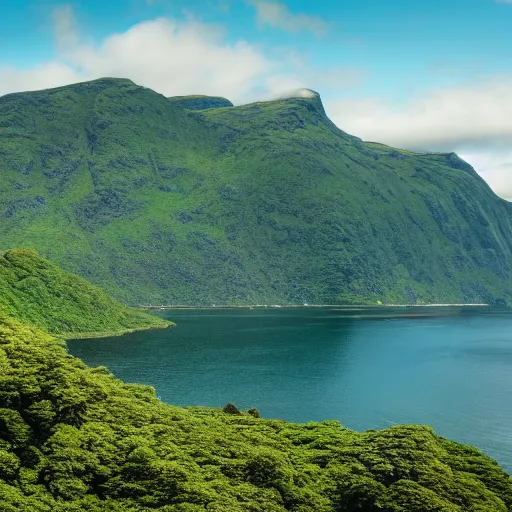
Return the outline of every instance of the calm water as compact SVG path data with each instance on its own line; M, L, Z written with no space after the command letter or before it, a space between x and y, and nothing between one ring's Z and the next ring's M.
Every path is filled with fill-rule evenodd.
M440 435L477 446L499 461L506 470L512 473L512 314L507 312L482 312L451 309L418 309L339 310L307 308L293 309L207 311L169 311L164 314L178 324L177 328L137 333L120 338L67 342L71 353L93 366L104 365L124 381L152 384L163 401L184 405L222 406L231 401L241 408L258 407L262 416L300 422L315 420L338 419L347 427L358 430L384 427L398 423L425 423L433 426Z

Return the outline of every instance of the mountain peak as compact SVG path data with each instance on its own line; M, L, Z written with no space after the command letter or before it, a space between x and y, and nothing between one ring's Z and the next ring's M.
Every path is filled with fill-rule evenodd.
M85 92L99 92L105 89L114 88L118 88L122 89L140 87L131 80L126 78L108 77L103 77L94 80L76 83L71 85L59 88L59 89L70 88L78 92L84 93Z
M302 103L310 106L306 107L310 110L317 110L320 114L326 115L325 110L322 103L321 97L319 93L311 89L305 88L300 88L281 95L276 99L279 101L294 101L298 100Z
M136 85L131 79L120 77L101 77L96 79L75 84L73 85L92 84L97 84L102 83L110 85Z
M58 93L64 91L73 91L81 94L88 93L96 93L109 88L130 89L140 87L128 78L103 77L93 80L68 84L66 85L39 90L32 90L10 93L0 97L3 98L8 98L19 97L27 94L34 95L49 94Z

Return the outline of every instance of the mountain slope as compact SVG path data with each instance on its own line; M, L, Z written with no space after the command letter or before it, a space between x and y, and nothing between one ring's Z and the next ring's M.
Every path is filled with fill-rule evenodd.
M474 170L454 154L418 154L360 140L341 131L327 118L318 94L236 107L231 106L194 110L183 108L184 97L172 100L122 79L103 79L51 90L8 95L0 98L0 169L4 185L0 193L0 244L34 248L51 260L101 286L121 300L134 304L355 303L476 302L503 303L512 300L512 205L496 196ZM191 108L213 106L207 101Z
M31 251L17 249L7 251L0 255L0 316L14 318L43 329L49 332L69 337L85 337L93 335L112 335L134 330L155 327L165 327L170 324L157 317L126 307L107 295L104 291L81 278L65 271Z
M234 105L230 101L222 97L196 95L192 96L184 96L170 97L169 100L173 104L189 110L202 110L212 108L229 107Z
M158 402L151 387L125 384L115 379L103 368L90 368L68 354L62 344L46 334L13 321L0 321L0 507L3 512L87 512L160 510L164 512L197 512L205 510L223 512L334 512L363 510L367 512L468 512L473 511L506 512L512 509L512 480L496 463L476 450L438 437L427 427L410 425L360 433L345 429L336 421L301 425L275 420L258 419L246 413L230 414L213 409L175 407Z

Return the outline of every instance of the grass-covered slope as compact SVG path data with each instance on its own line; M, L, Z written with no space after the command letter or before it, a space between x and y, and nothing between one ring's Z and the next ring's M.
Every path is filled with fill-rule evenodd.
M512 301L512 205L496 196L474 170L454 154L417 154L373 143L366 143L339 130L327 118L318 95L233 107L190 110L212 106L211 99L196 97L169 99L125 79L103 79L51 90L7 95L0 99L0 218L0 243L5 247L30 247L66 268L105 288L117 298L132 304L352 303L477 302Z
M278 512L287 510L298 512L506 512L512 510L512 483L510 477L494 462L475 449L440 438L427 426L407 426L357 433L346 429L336 422L313 423L301 425L256 418L248 414L228 414L218 410L195 408L186 409L163 404L156 399L153 388L121 383L101 368L90 368L68 354L62 343L46 334L13 321L2 321L0 325L0 509L4 512L118 512L159 510L167 512L198 512L204 510L222 512Z
M234 105L230 101L222 97L198 95L194 95L190 96L180 96L170 97L169 100L173 104L189 110L202 110L212 108L216 108L229 107Z
M0 254L0 317L8 316L38 327L52 333L72 337L77 337L120 334L127 331L152 327L164 327L170 324L161 319L122 305L99 288L92 285L82 278L67 272L32 251L13 249Z

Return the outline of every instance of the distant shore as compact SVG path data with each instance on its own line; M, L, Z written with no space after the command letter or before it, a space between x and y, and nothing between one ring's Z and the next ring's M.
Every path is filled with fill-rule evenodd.
M390 307L410 308L433 307L490 307L489 304L479 303L475 303L459 304L456 303L452 304L393 304L367 305L345 305L341 304L337 305L329 304L324 305L322 304L282 305L220 305L202 306L180 305L163 305L159 306L153 305L140 305L136 308L148 310L166 310L181 309L208 310L231 309L268 309L291 308L333 308L360 309L364 308L369 309L374 309Z

